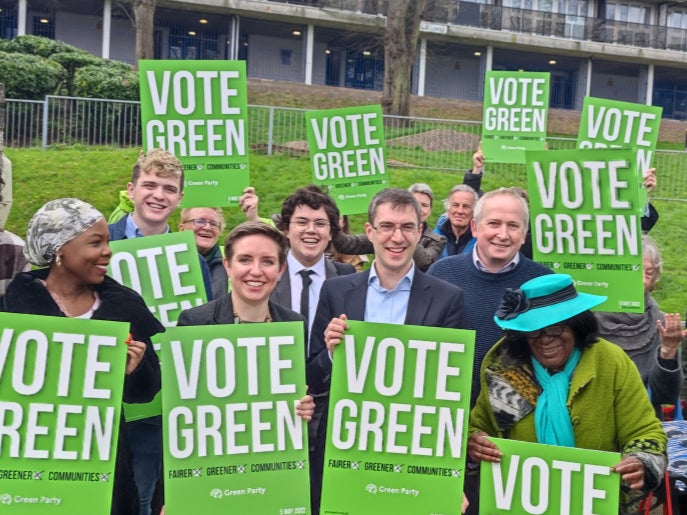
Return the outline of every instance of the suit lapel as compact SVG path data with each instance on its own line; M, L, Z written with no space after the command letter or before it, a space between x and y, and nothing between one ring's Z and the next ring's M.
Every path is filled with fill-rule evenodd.
M369 270L364 272L350 275L348 284L349 288L343 292L344 300L344 311L350 320L364 320L366 298L367 294L367 287L369 275Z
M432 300L431 289L430 284L426 281L423 273L416 268L411 287L405 323L409 325L423 325Z
M288 266L269 298L274 302L274 303L291 309L291 299L290 276Z
M325 278L327 279L338 276L337 270L334 264L329 259L325 258Z

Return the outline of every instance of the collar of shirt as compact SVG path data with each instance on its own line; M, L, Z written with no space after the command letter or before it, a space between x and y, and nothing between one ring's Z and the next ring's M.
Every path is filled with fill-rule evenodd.
M292 255L290 250L287 255L287 266L292 279L295 277L301 278L298 274L301 270L306 269L311 270L317 275L323 278L325 277L325 257L323 254L316 264L308 268L301 263Z
M384 293L392 293L398 291L409 291L412 285L412 281L414 277L415 269L414 261L409 270L399 281L393 289L389 290L383 288L380 283L379 278L376 272L375 262L374 259L370 267L370 272L368 280L368 287L372 287L379 292Z
M472 257L473 263L477 269L483 272L490 273L502 273L507 272L514 269L518 264L520 260L520 255L519 251L517 252L512 260L504 266L494 272L490 272L486 266L481 262L477 253L477 247L475 246L472 251Z
M414 263L410 269L398 282L393 289L389 290L382 287L376 272L374 260L370 270L368 282L364 316L365 321L382 323L401 324L405 323L410 297L410 292L414 276L415 268Z
M125 237L128 239L136 238L140 237L144 237L140 230L136 224L133 220L132 214L128 214L127 217L125 229ZM171 231L168 225L163 233L168 233Z

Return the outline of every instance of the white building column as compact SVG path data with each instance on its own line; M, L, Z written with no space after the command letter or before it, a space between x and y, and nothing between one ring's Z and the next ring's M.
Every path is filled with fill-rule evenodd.
M654 78L655 64L648 64L647 76L646 97L646 105L652 105L654 84Z
M26 35L27 15L27 0L19 0L17 11L18 15L17 20L17 35L19 36Z
M489 45L486 50L485 63L485 72L490 71L492 70L493 66L493 46Z
M229 37L227 43L229 49L226 57L230 60L238 60L240 39L239 37L240 21L239 15L235 15L231 15L229 27Z
M591 57L587 59L587 70L586 79L585 92L585 96L591 96L591 88L593 68L593 62Z
M308 24L306 33L305 44L305 84L310 85L312 84L313 66L314 42L314 24Z
M104 0L103 4L102 39L102 58L109 59L110 57L111 33L111 0Z
M427 42L427 38L421 38L420 43L418 69L418 74L417 95L421 97L425 96L426 67Z

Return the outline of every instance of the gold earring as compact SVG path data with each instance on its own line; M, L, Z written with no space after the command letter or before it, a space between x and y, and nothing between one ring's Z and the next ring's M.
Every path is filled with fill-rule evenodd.
M59 255L57 255L55 261L56 267L58 267L58 269L61 265L61 256Z

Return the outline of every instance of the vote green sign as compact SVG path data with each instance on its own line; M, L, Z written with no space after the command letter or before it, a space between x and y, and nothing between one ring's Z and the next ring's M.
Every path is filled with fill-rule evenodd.
M474 341L474 331L349 321L350 328L334 353L324 469L321 510L322 515L346 513L350 515L396 513L459 515L462 498Z
M185 309L202 304L207 301L198 254L195 243L193 231L183 231L175 233L120 240L109 242L113 253L107 273L119 282L135 290L142 296L150 310L166 328L175 326L180 313Z
M611 471L611 467L619 463L621 458L619 453L606 452L576 448L562 447L495 438L490 438L504 454L500 463L482 461L480 469L480 515L534 513L542 515L582 515L586 514L617 515L619 508L620 475Z
M617 148L634 149L636 153L637 165L640 176L651 167L658 140L662 111L662 107L654 106L590 97L585 97L583 105L577 143L578 148L584 149ZM643 213L646 200L646 191L642 190L639 207Z
M13 515L32 514L61 514L68 515L110 512L127 350L125 342L130 331L127 323L19 314L0 313L0 512Z
M305 114L314 183L328 186L342 214L366 213L369 203L374 195L389 184L385 159L383 118L380 104L339 109L312 111Z
M120 283L133 289L141 295L150 310L166 328L175 326L179 315L183 310L205 303L207 299L202 277L193 231L182 231L174 233L113 241L109 243L113 253L108 269L108 274ZM149 403L125 405L126 420L131 421L161 414L161 394L160 393ZM159 341L154 341L155 348L159 351Z
M525 150L544 150L545 146L548 108L549 104L549 82L550 74L546 72L521 72L487 71L485 79L481 147L487 161L502 163L525 163Z
M244 188L249 185L246 70L245 61L141 60L139 66L141 109L144 149L164 148L176 156L184 165L185 181L183 207L236 205Z
M165 334L161 352L163 397L165 512L170 515L194 513L214 514L243 513L310 514L307 425L295 412L295 403L305 395L304 326L299 322L182 327L171 328Z
M534 259L558 273L566 273L572 276L578 291L607 296L608 300L595 309L602 311L643 313L642 258L640 216L638 210L640 184L635 152L631 150L560 150L552 151L527 152L527 169L533 251Z

